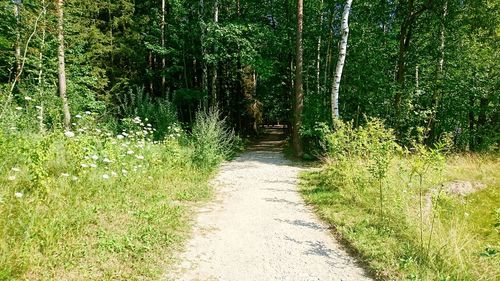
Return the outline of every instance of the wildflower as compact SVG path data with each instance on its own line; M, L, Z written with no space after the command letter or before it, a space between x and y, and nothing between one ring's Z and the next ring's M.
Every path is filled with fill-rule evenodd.
M38 121L39 120L43 120L43 117L41 116L37 116Z
M89 111L85 111L85 114L90 115L92 113Z
M102 177L104 179L108 179L111 177L107 174L103 174Z
M43 108L40 106L35 106L36 109L41 110Z
M124 174L127 174L129 172L127 170L123 169L120 171Z
M96 129L97 134L98 133L99 133L103 132L99 129Z
M136 158L142 160L144 159L144 156L140 155L137 155Z
M126 137L130 135L125 132L122 132L122 135Z
M150 127L153 126L149 123L145 125L148 127Z
M77 181L78 179L78 177L77 176L73 176L72 179L73 181Z
M62 173L61 176L64 177L68 177L71 176L67 173Z
M153 177L152 176L148 176L149 181L150 180L153 180Z
M76 131L80 132L84 132L84 129L80 128Z
M130 155L134 154L134 151L130 150L129 151L128 149L127 154Z
M104 157L103 162L107 163L111 163L113 161L109 160L111 159L105 158Z
M81 167L85 168L89 167L89 165L84 163L83 164L82 162Z
M129 145L126 143L122 143L121 146L123 147L127 147Z
M13 181L16 180L16 176L12 175L7 178L9 181Z
M124 137L124 136L120 134L118 135L117 136L118 139L123 139Z
M118 174L116 172L112 171L111 174L111 176L116 177Z
M14 167L10 169L14 172L19 172L22 170L18 169L20 168Z
M23 193L19 192L15 192L15 194L14 194L16 198L22 198L23 197Z
M111 137L112 135L112 134L108 132L109 133L106 133L107 138L108 137Z
M91 168L96 168L97 166L97 165L93 163L91 164L90 165Z
M22 107L16 107L15 109L19 111L23 109Z
M74 116L79 119L83 117L79 114L78 114Z
M31 101L33 99L31 97L27 96L26 96L23 98L27 101Z
M75 136L75 134L73 132L69 131L65 131L64 134L66 137L71 138Z
M96 155L93 155L90 157L94 160L98 160L100 158Z

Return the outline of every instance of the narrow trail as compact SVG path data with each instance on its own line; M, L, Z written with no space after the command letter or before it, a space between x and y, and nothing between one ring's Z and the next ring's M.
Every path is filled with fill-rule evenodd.
M177 264L166 273L165 280L212 280L235 281L295 280L299 281L316 280L371 280L365 273L334 239L326 226L321 223L304 203L297 191L297 176L301 169L285 158L281 152L282 138L280 130L268 129L267 138L251 147L248 151L232 161L223 165L215 181L218 187L215 201L199 209L191 240L187 242L185 252L179 255Z

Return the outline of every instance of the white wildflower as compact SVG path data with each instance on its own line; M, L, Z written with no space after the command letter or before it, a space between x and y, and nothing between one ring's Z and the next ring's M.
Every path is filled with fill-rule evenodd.
M12 175L7 178L9 181L15 181L16 180L16 176Z
M129 172L125 169L123 169L120 171L124 174L127 174Z
M153 177L152 176L148 176L149 181L150 180L153 180Z
M76 131L80 132L84 132L85 130L81 128L80 128Z
M18 167L14 167L10 169L14 172L20 172L21 171Z
M85 111L85 114L90 115L92 113L89 111Z
M77 181L78 179L78 177L77 176L73 176L72 179L73 181Z
M128 149L127 154L130 155L134 154L134 151L130 150L129 151Z
M137 155L136 158L142 160L144 159L144 156L142 155Z
M102 177L104 179L108 179L111 177L107 174L103 174Z
M88 164L84 163L83 164L82 162L81 167L86 168L90 167L89 166Z
M16 107L15 109L19 111L23 109L22 107Z
M149 123L145 125L148 127L150 127L153 126Z
M61 176L64 177L68 177L71 176L67 173L61 173Z
M15 192L15 194L14 194L16 198L22 198L23 197L23 193L21 192Z
M113 170L111 173L111 176L116 177L119 175L115 172Z
M78 114L74 116L79 119L83 117L79 114Z
M31 97L27 96L26 96L23 98L27 101L31 101L33 99Z
M64 134L66 137L71 138L75 136L75 134L73 132L69 131L65 131Z
M118 139L123 139L124 137L124 136L120 134L118 135L117 136Z
M111 163L113 161L109 160L111 159L105 158L104 157L103 162L107 163Z
M96 168L97 166L97 165L93 163L91 164L90 165L91 168Z
M35 106L36 109L41 110L43 108L40 106Z
M91 158L96 161L97 160L100 158L96 155L92 155Z

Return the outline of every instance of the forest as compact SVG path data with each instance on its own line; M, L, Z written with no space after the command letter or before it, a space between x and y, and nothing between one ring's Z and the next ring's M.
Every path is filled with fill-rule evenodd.
M306 172L300 176L300 193L323 220L333 225L378 280L498 280L500 264L498 232L500 225L500 129L499 52L500 2L495 0L181 0L0 0L0 280L149 280L157 278L175 248L188 238L193 202L210 202L215 192L210 183L222 163L232 159L265 134L264 125L281 125L286 133L284 152L292 161L303 161L321 167L321 172ZM471 195L456 196L436 187L459 183L472 187ZM436 212L427 221L424 206L428 200ZM455 248L444 247L453 230L456 238ZM464 221L456 218L453 210L472 215Z

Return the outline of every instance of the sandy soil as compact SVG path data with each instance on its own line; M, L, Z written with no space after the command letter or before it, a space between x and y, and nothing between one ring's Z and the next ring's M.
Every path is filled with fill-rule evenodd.
M321 223L304 203L297 191L297 175L301 169L285 159L281 152L279 136L275 135L255 145L247 152L222 167L215 181L217 188L217 195L215 201L199 209L191 240L187 242L185 252L178 254L178 262L164 276L166 280L227 280L233 281L256 280L262 281L269 280L354 280L358 281L371 280L365 273L334 239L326 226Z

